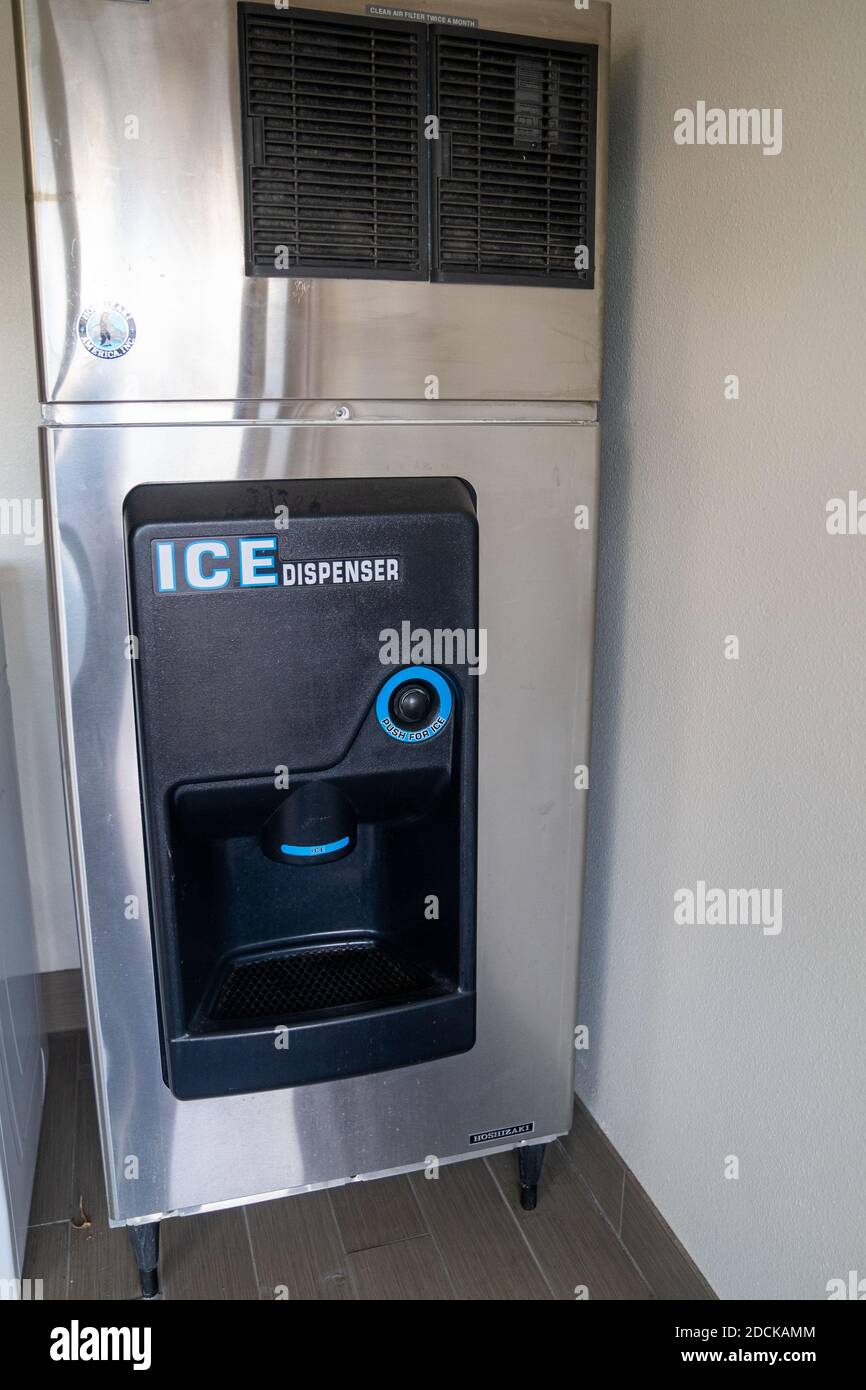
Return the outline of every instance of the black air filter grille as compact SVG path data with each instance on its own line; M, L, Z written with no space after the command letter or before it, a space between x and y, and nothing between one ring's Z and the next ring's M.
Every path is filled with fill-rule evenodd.
M329 275L395 278L427 278L425 176L422 180L423 138L419 120L426 85L425 30L414 25L356 22L349 16L316 14L292 9L282 13L268 6L244 6L241 13L241 47L246 121L247 255L249 274Z
M439 278L504 280L513 283L541 281L592 287L594 257L595 125L597 50L591 47L539 43L496 35L455 33L440 29L436 41L435 75L441 146L435 233ZM579 247L587 248L587 270L575 267Z

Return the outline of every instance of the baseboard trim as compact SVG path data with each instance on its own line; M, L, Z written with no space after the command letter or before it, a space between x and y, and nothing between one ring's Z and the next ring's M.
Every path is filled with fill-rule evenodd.
M685 1248L580 1099L576 1098L573 1130L561 1142L595 1200L657 1300L714 1301L717 1296Z

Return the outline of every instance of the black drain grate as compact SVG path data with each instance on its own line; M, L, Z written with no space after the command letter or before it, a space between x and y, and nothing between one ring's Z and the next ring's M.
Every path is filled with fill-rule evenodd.
M230 969L220 988L212 1018L219 1021L276 1017L389 999L415 993L430 986L432 981L400 964L371 942L352 942L322 947L310 947L240 962Z

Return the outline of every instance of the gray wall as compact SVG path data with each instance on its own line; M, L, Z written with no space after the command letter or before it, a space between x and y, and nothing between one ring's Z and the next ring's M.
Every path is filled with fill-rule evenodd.
M40 969L51 970L76 966L79 960L66 841L60 762L52 684L43 545L33 544L16 519L35 520L34 505L40 494L37 442L38 412L16 75L12 36L11 7L7 0L0 0L0 327L0 593L13 702L16 741Z
M590 1048L578 1056L578 1091L722 1297L825 1297L826 1281L866 1267L862 1158L866 1144L863 800L866 783L866 536L828 536L825 503L866 485L864 364L866 189L863 168L865 6L861 0L725 0L614 0L611 193L597 674L580 1017L590 1027ZM784 108L784 149L775 159L754 148L675 145L674 111L703 99L710 105ZM715 888L781 888L784 926L776 936L753 926L676 926L673 894L700 880ZM722 383L729 372L740 375L741 400L726 402ZM728 634L740 637L740 661L723 659ZM723 1176L728 1155L739 1157L739 1180Z

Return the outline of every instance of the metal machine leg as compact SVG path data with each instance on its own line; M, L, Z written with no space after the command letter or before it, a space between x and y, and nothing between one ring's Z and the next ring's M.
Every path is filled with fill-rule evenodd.
M129 1225L127 1229L138 1268L142 1299L151 1299L159 1296L159 1278L158 1271L160 1222L153 1222L140 1225Z
M521 1196L521 1205L524 1210L531 1211L536 1208L538 1197L538 1184L540 1179L546 1148L545 1143L518 1148L519 1173Z

